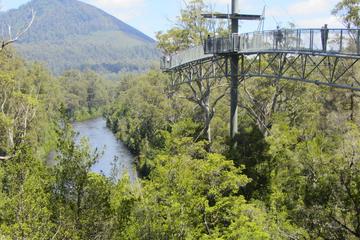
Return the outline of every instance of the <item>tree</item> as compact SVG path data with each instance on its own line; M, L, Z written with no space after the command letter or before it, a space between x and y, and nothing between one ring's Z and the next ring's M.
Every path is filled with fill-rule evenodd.
M7 46L14 43L20 39L31 27L35 19L36 15L36 14L32 9L31 14L31 18L29 22L27 24L14 34L10 25L6 26L8 27L8 34L7 38L3 36L3 37L1 40L0 51L4 50L6 46Z
M331 13L340 17L343 22L345 26L356 28L359 28L360 24L360 13L359 15L360 7L360 0L341 0L335 7ZM351 112L350 119L354 122L356 117L355 114L355 110L358 105L358 100L359 95L353 92L348 98L350 102L350 108ZM350 79L354 79L356 81L358 77L359 71L360 70L353 66L347 74ZM355 46L357 42L357 36L352 36L353 46ZM349 34L353 35L352 33Z
M121 223L129 223L121 231L125 239L214 239L218 238L231 239L286 239L289 235L298 236L298 229L287 222L279 216L276 223L272 219L257 203L250 203L239 193L240 189L250 182L249 178L242 174L242 167L236 168L233 162L218 154L209 154L205 149L205 141L193 142L191 130L183 128L184 122L173 125L173 133L163 131L164 146L154 158L154 168L148 179L142 182L142 187L139 191L136 187L132 192L122 184L116 199L123 199L116 201L119 205L125 207L120 209L127 210L121 219Z
M339 16L342 20L345 26L351 26L357 28L360 26L360 17L359 13L360 9L360 1L358 0L341 0L335 7L332 12L335 15Z
M111 201L110 199L112 213L111 228L109 239L127 239L131 240L135 231L137 231L137 227L141 227L135 223L134 214L137 210L136 209L137 205L141 200L140 196L140 192L136 185L132 185L128 176L123 176L113 188L111 194Z
M1 177L0 181L4 184L1 185L0 194L2 197L0 201L0 237L5 236L5 239L50 239L54 236L55 226L51 220L50 188L52 180L43 162L34 158L33 154L30 149L23 144L23 147L17 151L16 155L9 161L1 162L0 167Z
M81 229L79 229L81 237L81 239L110 239L112 222L111 220L114 215L111 209L111 192L113 185L106 177L95 173L89 173L87 178L87 182L84 189L82 205L82 214L80 222L81 222Z
M124 91L120 91L118 101L114 103L107 113L108 117L108 121L119 137L133 152L138 154L141 153L141 145L151 144L149 146L156 148L160 146L158 135L159 131L167 128L172 120L175 111L172 108L170 102L165 93L165 86L166 80L165 75L154 71L152 71L147 74L142 75L131 80L129 83L128 89ZM127 85L127 83L123 83L122 84Z
M302 123L298 122L294 127L285 118L279 119L273 127L272 135L267 140L270 145L269 152L272 157L268 167L272 169L272 178L270 200L273 209L280 212L285 211L291 219L299 225L307 229L311 238L340 239L354 239L359 237L359 186L358 158L359 144L359 131L358 126L338 116L331 114L324 119L318 118L318 114L313 112L308 115L316 118L308 117L307 121ZM325 130L321 129L324 121L328 123Z
M203 127L200 132L194 139L198 140L205 135L205 139L211 144L212 143L211 124L216 112L216 107L221 100L225 97L228 92L229 87L227 83L223 84L220 82L225 81L222 79L205 79L187 83L187 85L191 91L184 91L186 95L185 98L200 107L202 117L203 121ZM214 99L211 97L215 95Z
M201 14L209 11L209 7L205 4L203 0L192 0L186 3L185 9L181 10L181 13L177 20L176 26L165 33L160 32L157 34L158 46L165 54L172 54L190 47L202 45L205 40L212 30L211 28L215 29L222 34L227 32L224 28L223 22L221 22L217 25L213 22L202 17ZM210 125L213 118L214 118L216 105L226 95L228 88L227 84L222 83L223 79L200 79L186 84L191 91L184 90L185 96L183 96L176 91L170 95L174 97L184 98L194 103L200 108L203 122L203 127L200 133L196 138L197 139L204 137L211 144L212 140L211 129Z
M90 71L83 72L76 70L72 70L66 72L61 76L59 80L62 84L62 91L64 94L63 98L65 101L66 111L68 116L74 120L80 120L87 119L92 117L101 115L102 111L104 110L106 105L112 101L112 98L110 94L110 90L113 84L94 72Z
M9 55L4 52L0 52L0 59L1 64L0 71L0 131L3 136L0 141L0 158L5 160L11 158L15 153L17 149L23 142L26 139L36 146L38 139L44 139L45 130L49 130L48 116L56 116L54 102L58 102L57 87L58 85L40 65L27 65L18 57ZM50 88L52 91L51 98L49 92ZM37 131L40 127L44 131Z
M262 134L265 136L269 135L272 124L272 120L273 114L279 110L279 104L280 98L285 86L280 83L279 79L272 81L267 80L269 79L257 79L252 81L257 82L251 84L243 83L242 94L241 93L242 99L239 104L241 108L245 109L247 113L253 120Z
M172 54L185 49L196 46L201 45L207 36L209 32L208 31L207 21L201 15L205 11L207 7L203 0L193 0L184 3L186 4L185 9L182 9L180 14L174 27L166 32L167 33L158 32L156 36L158 40L158 47L162 50L167 54Z
M98 234L102 234L100 230L99 222L88 225L91 220L86 217L96 218L93 214L93 209L87 209L94 203L93 200L107 199L102 195L107 193L106 181L103 182L90 175L91 168L98 158L98 152L91 153L86 140L82 140L79 146L75 142L75 134L70 124L64 119L58 129L58 137L57 156L55 160L57 164L54 170L55 181L52 199L53 205L54 221L59 228L57 236L60 239L64 238L77 239L86 239L86 236L93 235L93 227L99 230ZM94 194L96 194L96 187L105 191L98 194L99 199L94 199ZM100 206L106 206L106 202L103 202ZM89 203L85 201L90 201Z

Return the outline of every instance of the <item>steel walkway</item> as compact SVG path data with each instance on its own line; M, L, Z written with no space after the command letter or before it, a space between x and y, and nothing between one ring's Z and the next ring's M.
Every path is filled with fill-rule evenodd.
M171 55L161 57L161 69L165 72L173 73L173 84L180 84L204 78L218 78L230 76L230 63L229 56L236 54L240 56L240 65L238 77L257 77L278 78L312 83L360 91L360 82L355 79L351 83L341 78L360 60L360 29L331 29L324 28L320 29L278 29L269 31L235 34L228 37L208 38L203 45L194 47Z
M284 30L277 30L258 32L247 33L220 38L210 38L205 41L204 45L194 47L169 56L163 56L161 60L161 69L167 71L181 67L184 65L225 54L234 53L248 55L262 53L285 53L294 54L303 53L312 55L329 56L337 56L347 58L360 58L360 29L286 29Z

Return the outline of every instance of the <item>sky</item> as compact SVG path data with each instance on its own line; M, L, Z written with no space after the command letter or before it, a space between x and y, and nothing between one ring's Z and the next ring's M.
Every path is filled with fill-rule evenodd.
M284 27L288 26L289 21L299 27L309 28L313 27L318 28L326 24L330 27L342 27L341 22L335 17L331 15L331 11L339 0L240 0L241 13L258 14L262 13L265 6L266 12L265 29L275 29L277 25ZM107 12L134 27L155 39L155 33L159 31L164 31L170 28L175 22L178 15L186 0L80 0L97 7ZM214 10L225 13L229 12L231 0L205 0ZM7 10L18 7L30 0L0 0L1 4L2 10ZM240 32L249 32L257 29L258 22L242 22Z

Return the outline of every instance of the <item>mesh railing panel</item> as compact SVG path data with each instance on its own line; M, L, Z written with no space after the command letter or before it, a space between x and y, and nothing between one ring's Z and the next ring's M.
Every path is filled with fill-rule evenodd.
M161 68L164 69L168 69L183 65L184 64L209 57L210 57L214 54L205 54L204 51L204 46L196 46L180 52L174 55L168 56L163 56L161 59Z
M194 61L210 57L217 54L224 54L236 52L239 53L274 52L280 51L297 52L308 52L333 54L337 54L353 56L360 56L360 48L359 44L360 38L360 29L276 29L278 30L247 33L241 34L235 34L228 37L216 38L209 38L205 41L203 46L199 46L185 50L171 56L164 56L161 60L161 69L170 69Z

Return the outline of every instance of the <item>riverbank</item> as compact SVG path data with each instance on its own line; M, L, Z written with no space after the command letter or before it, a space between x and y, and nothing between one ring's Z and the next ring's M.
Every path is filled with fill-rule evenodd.
M103 109L99 109L99 110L94 111L91 113L88 112L88 110L82 110L75 112L74 117L74 122L81 122L93 120L99 118L101 118L103 115L104 110Z
M100 156L96 164L93 166L92 171L98 173L103 174L108 177L112 177L119 178L125 174L129 175L131 181L135 181L137 177L134 165L134 157L123 143L119 141L106 125L106 120L101 117L89 120L80 122L75 122L73 125L75 131L79 133L77 141L83 137L87 138L91 147L93 151L96 150L103 153Z

